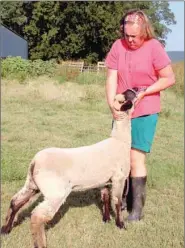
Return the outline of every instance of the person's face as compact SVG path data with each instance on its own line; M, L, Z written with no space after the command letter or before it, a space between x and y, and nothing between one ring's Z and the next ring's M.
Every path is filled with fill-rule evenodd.
M144 43L144 39L141 35L141 27L137 24L125 24L124 29L125 39L127 44L129 48L133 50L137 49Z

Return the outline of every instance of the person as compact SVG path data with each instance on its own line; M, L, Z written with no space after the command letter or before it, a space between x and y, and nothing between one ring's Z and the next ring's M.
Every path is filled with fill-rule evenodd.
M131 209L127 208L129 212L127 219L129 221L139 221L143 216L143 208L145 203L146 193L147 170L145 163L147 153L150 153L154 137L159 112L161 111L160 106L160 91L164 90L171 86L175 83L175 77L172 69L171 62L163 46L155 37L152 26L148 18L144 12L140 10L130 10L125 14L120 22L120 29L122 37L114 42L106 57L105 62L107 68L106 91L107 102L112 113L113 119L122 119L122 114L113 107L114 98L117 93L121 93L128 89L136 87L138 91L137 99L135 103L134 110L131 114L131 134L132 140L130 158L131 163L130 178L132 202Z

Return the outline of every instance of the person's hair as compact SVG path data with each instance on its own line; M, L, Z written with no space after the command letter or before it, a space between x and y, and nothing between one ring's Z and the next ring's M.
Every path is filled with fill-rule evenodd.
M132 24L137 23L137 21L129 20L129 17L127 16L135 15L139 20L138 25L142 26L141 27L142 32L141 35L144 39L145 40L149 40L153 38L155 38L155 34L152 26L150 22L150 21L147 16L143 11L135 9L128 11L122 18L120 22L120 31L122 36L124 37L124 26L127 24Z

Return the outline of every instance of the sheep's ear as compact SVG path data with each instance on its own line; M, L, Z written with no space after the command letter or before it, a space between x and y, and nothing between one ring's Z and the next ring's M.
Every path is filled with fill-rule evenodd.
M118 94L115 96L115 100L119 102L120 101L121 102L125 101L125 96L122 94Z
M127 90L122 94L125 96L125 100L129 100L133 101L134 99L135 97L136 99L136 92L133 90L129 89Z
M122 111L126 111L132 108L133 104L131 100L127 100L121 107L120 110Z

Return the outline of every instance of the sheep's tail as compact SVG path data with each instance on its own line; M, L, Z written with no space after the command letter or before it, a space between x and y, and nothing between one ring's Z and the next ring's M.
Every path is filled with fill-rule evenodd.
M30 164L28 170L27 178L26 179L25 186L24 186L25 188L34 190L39 191L39 189L34 179L33 173L34 171L35 166L35 162L34 159L33 159Z

